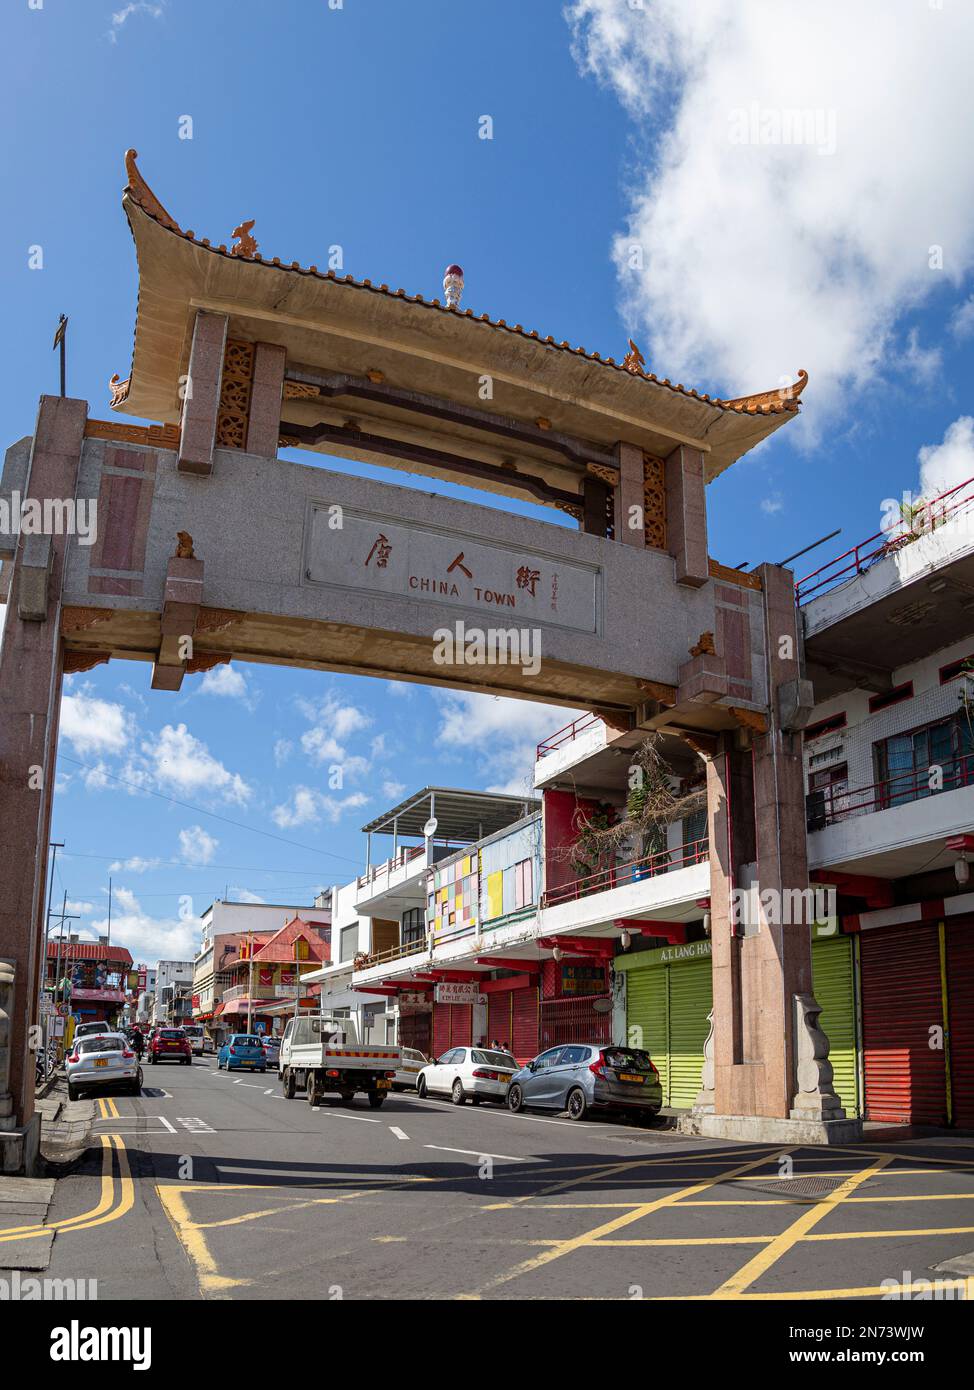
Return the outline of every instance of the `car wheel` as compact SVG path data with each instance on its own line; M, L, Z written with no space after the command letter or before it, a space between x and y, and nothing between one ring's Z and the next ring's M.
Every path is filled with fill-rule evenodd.
M428 1098L428 1090L426 1080L424 1077L420 1077L417 1082L417 1097L424 1100Z
M151 1065L155 1065L156 1064L156 1060L155 1056L150 1056L149 1060L149 1064Z
M368 1101L371 1108L376 1109L381 1108L386 1098L386 1092L370 1092L368 1095Z
M320 1096L316 1086L315 1078L309 1074L306 1080L306 1092L309 1105L314 1107L320 1104Z
M267 1069L265 1065L259 1069L262 1074L266 1074Z
M575 1087L568 1095L566 1108L569 1118L574 1121L584 1120L588 1110L588 1105L583 1091Z
M79 1098L79 1094L76 1088L69 1083L68 1088L68 1101L75 1101Z
M452 1103L457 1106L462 1106L466 1099L461 1080L457 1078L453 1085L451 1093Z
M514 1084L509 1089L507 1099L507 1103L509 1110L516 1114L521 1112L524 1107L524 1100L522 1091L520 1085Z
M289 1100L294 1098L296 1089L294 1075L292 1071L286 1070L284 1074L282 1083L284 1096Z

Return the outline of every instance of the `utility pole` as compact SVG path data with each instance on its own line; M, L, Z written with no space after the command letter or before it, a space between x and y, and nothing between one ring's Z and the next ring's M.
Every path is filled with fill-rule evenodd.
M66 900L67 894L65 889L63 896L62 907L59 924L59 938L54 981L53 999L56 1007L58 1003L63 1002L60 995L60 986L64 931L64 924L66 920L78 920L81 914L66 914ZM47 949L45 944L45 956L42 974L42 980L46 974L47 962ZM47 1053L45 1045L44 1062L44 1073L47 1074ZM47 1039L45 1034L45 1044Z
M112 899L112 879L110 876L109 881L108 908L107 935L107 944L110 945L111 937L111 921Z
M43 962L39 975L38 1007L43 996L47 969L47 959L50 919L52 914L51 903L53 892L53 881L57 850L64 847L64 842L51 842L52 853L48 889L48 897L44 937Z
M253 969L253 933L251 932L248 944L248 980L247 997L248 1001L247 1008L247 1031L249 1035L252 1031Z

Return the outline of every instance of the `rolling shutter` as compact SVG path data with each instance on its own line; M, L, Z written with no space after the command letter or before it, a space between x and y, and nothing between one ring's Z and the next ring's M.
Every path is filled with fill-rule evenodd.
M919 923L863 931L860 945L863 1041L865 1090L865 1118L876 1121L940 1125L947 1123L945 1051L931 1046L932 1030L943 1025L938 924Z
M812 942L813 989L816 1000L821 1007L820 1024L830 1042L829 1059L832 1065L835 1089L848 1118L859 1116L858 1072L852 938L848 936Z
M433 1009L433 1037L432 1050L434 1058L438 1058L450 1049L450 1005L434 1004Z
M701 959L668 966L669 1016L669 1072L668 1081L669 1097L666 1103L677 1108L691 1108L700 1089L705 1043L709 1029L708 1015L712 1006L712 971L710 959Z
M512 1047L512 991L496 991L487 995L487 1041L492 1044L495 1039L506 1047Z
M539 993L537 985L511 992L512 1022L512 1048L515 1058L520 1062L525 1062L535 1057L539 1050Z
M450 1046L469 1046L473 1045L472 1026L472 1005L450 1005Z
M666 966L658 965L652 967L630 969L627 973L627 1044L649 1051L660 1075L664 1104L668 1104L669 1064L667 1041L667 1011Z
M950 1027L949 1045L952 1097L952 1123L959 1128L974 1128L974 918L946 922L945 929L948 1002Z

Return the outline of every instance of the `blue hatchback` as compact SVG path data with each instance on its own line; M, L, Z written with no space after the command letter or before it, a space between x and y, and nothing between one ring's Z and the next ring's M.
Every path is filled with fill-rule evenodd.
M236 1068L266 1072L267 1062L261 1039L258 1035L237 1034L230 1037L221 1047L218 1054L218 1069L226 1068L228 1072Z

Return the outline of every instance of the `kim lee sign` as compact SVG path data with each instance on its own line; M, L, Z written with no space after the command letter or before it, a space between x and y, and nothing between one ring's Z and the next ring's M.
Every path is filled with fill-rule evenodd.
M434 992L435 1003L446 1003L458 1005L477 1004L482 1001L477 982L440 982L435 985Z

